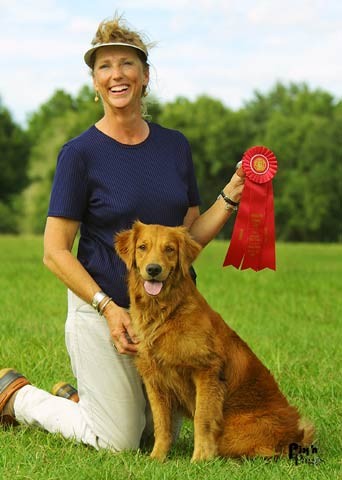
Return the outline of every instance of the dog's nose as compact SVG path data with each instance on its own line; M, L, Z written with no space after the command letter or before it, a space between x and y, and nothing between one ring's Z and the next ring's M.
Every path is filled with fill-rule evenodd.
M158 264L150 264L146 266L146 272L153 278L160 274L162 270L161 266Z

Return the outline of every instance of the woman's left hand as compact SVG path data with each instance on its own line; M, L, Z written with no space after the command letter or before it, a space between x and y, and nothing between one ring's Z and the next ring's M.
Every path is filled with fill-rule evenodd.
M240 202L245 180L245 175L241 167L233 174L228 184L224 187L223 191L232 201L236 202Z

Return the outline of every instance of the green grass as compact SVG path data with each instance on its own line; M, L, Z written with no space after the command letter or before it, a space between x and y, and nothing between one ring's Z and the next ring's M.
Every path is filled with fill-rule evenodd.
M36 429L21 426L7 431L0 430L0 480L22 479L67 480L186 479L196 480L209 479L221 480L234 479L260 480L271 479L338 479L340 473L339 464L341 457L341 391L342 245L277 245L277 271L237 271L231 267L221 268L227 244L213 241L202 253L196 264L199 288L210 303L248 343L274 374L285 394L316 426L318 455L324 462L317 465L295 465L293 461L286 458L276 462L267 462L261 459L246 461L221 459L196 465L189 464L193 445L193 431L191 422L185 423L179 440L166 463L162 464L150 460L145 452L127 452L115 455L105 451L100 452ZM73 381L64 344L64 323L66 312L66 290L42 265L42 239L38 237L5 237L0 237L0 284L1 298L0 321L0 367L14 366L28 376L31 382L47 390L57 379Z

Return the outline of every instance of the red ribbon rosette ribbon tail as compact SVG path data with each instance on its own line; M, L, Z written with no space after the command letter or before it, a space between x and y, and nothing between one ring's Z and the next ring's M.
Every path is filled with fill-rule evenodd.
M275 233L273 191L272 180L277 170L277 161L273 152L264 146L255 146L246 151L242 160L242 168L246 176L243 192L228 251L222 266L232 265L237 268L246 269L251 268L256 271L268 268L275 270Z

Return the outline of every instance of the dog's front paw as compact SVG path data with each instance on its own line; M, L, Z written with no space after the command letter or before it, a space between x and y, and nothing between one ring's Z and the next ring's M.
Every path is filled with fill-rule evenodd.
M202 461L207 461L212 459L216 457L217 455L217 449L215 445L210 445L212 446L206 445L201 445L203 446L196 447L193 453L192 460L191 458L191 463L194 463Z
M155 459L161 462L164 462L167 456L168 451L163 448L157 447L155 446L152 451L150 455L150 458Z

